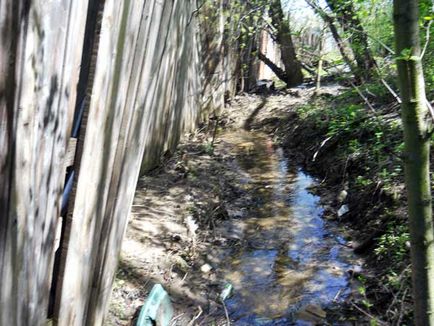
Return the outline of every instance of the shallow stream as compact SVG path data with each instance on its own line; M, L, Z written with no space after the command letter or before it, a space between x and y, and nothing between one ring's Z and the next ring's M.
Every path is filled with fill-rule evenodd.
M237 154L233 164L243 177L242 182L250 197L249 201L251 205L241 213L239 218L227 222L225 228L229 229L230 235L241 243L225 255L222 268L225 281L233 285L233 295L225 301L231 319L237 325L311 325L325 321L324 309L339 301L346 299L351 292L348 271L354 264L356 259L339 234L337 225L322 218L323 212L319 198L308 190L316 184L314 179L289 162L280 148L275 148L267 136L260 133L241 131L223 133L219 138L222 146Z

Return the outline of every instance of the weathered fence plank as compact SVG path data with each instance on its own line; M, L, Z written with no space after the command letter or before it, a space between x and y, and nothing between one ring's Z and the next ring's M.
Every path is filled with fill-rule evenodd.
M58 321L59 325L101 325L110 294L122 239L124 234L144 151L148 151L150 161L159 156L166 146L172 128L182 128L187 125L192 125L199 109L197 100L189 99L191 113L184 112L189 121L180 118L179 123L169 118L179 109L182 113L183 107L174 108L175 79L198 87L199 81L187 82L178 77L180 55L187 59L183 49L177 47L185 41L185 35L192 35L192 31L184 33L195 25L187 26L193 10L194 2L180 0L170 1L149 0L145 1L107 0L104 9L96 71L79 174L68 242L63 244L67 249L65 266L60 287ZM192 90L191 96L200 97L200 90ZM192 71L189 77L198 79L199 75ZM189 60L186 65L195 65ZM181 17L177 13L178 9L182 13ZM190 46L197 46L194 41Z
M66 171L66 168L71 166L74 164L75 154L76 154L77 140L76 138L70 138L68 142L67 149L64 160L64 167Z
M0 325L42 325L46 319L52 267L54 241L60 210L60 199L64 181L64 159L72 121L84 33L84 14L87 8L87 0L62 1L28 0L1 0L0 5L0 283Z

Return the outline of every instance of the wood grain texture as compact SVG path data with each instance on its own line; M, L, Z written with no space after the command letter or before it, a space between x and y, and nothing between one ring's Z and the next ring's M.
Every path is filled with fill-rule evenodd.
M68 167L72 166L74 163L77 145L77 139L75 138L70 138L68 142L67 149L64 160L64 167L65 169Z
M0 325L40 325L45 322L52 267L54 241L60 208L60 200L64 179L64 159L71 126L80 64L84 24L82 12L86 10L87 0L62 1L26 0L1 0L0 5L0 198Z
M70 228L64 272L60 289L58 321L59 325L101 325L108 303L121 245L127 222L143 157L150 161L158 160L159 154L177 141L183 131L195 124L198 115L200 94L199 45L195 23L187 25L195 6L194 1L161 1L157 0L139 1L123 1L107 0L104 9L95 77L84 143Z
M93 90L88 119L88 125L93 128L87 128L78 180L64 275L60 298L59 325L97 325L101 324L117 261L117 257L134 191L138 173L138 162L140 162L141 140L137 140L138 146L131 146L130 134L140 130L139 126L143 119L143 109L135 108L137 102L144 102L144 94L136 95L139 81L143 75L141 66L145 56L153 51L146 52L147 38L145 32L149 31L150 21L156 7L164 7L151 1L144 3L140 1L107 1L105 5L100 40L100 44ZM136 162L137 167L124 168L124 160L130 164ZM115 205L122 206L115 217L114 209ZM124 158L127 148L132 161ZM127 186L120 186L122 176ZM110 261L111 267L106 266L106 260ZM133 115L140 114L135 122Z

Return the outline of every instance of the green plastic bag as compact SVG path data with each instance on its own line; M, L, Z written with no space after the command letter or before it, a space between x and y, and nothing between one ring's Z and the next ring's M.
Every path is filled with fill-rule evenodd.
M149 295L147 300L142 308L136 326L151 326L155 325L162 326L169 326L174 314L173 307L168 294L164 289L161 284L156 284L152 289Z

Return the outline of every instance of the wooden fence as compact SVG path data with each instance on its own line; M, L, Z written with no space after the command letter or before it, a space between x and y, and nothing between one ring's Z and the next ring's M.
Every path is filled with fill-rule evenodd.
M193 127L203 113L200 109L205 92L200 40L195 16L196 2L191 0L1 0L0 6L0 325L43 325L49 317L58 325L101 325L108 302L123 237L140 169L145 169L156 164L164 151L173 149L184 131ZM65 168L74 161L72 190L66 216L61 217L62 195L65 188ZM79 140L70 140L73 121L83 114ZM222 103L224 89L217 93L207 92L214 103ZM53 309L49 309L50 288Z

